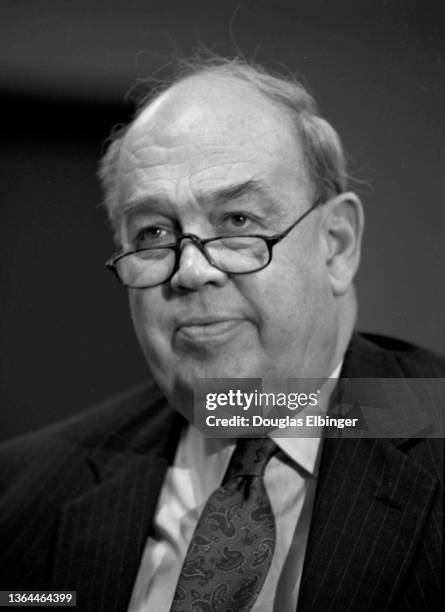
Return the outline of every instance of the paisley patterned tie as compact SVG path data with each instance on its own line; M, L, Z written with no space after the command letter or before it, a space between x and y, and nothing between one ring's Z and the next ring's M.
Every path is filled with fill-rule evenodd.
M170 612L247 612L251 610L259 594L268 572L274 552L276 537L274 516L264 484L263 475L268 461L278 449L275 443L267 438L254 439L239 439L230 462L222 485L210 495L195 530L184 561Z

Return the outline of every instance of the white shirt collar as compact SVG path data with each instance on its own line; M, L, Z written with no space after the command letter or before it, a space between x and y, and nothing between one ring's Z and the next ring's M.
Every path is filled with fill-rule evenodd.
M294 435L286 438L286 432L292 433L294 428L288 428L273 431L270 436L283 451L292 459L306 470L307 472L316 477L318 474L318 464L319 450L322 432L321 428L311 428L312 437L297 437ZM331 395L341 370L343 363L342 359L326 381L320 391L318 402L318 406L323 412L327 412ZM302 411L300 414L304 415L305 411Z
M199 463L217 466L223 474L227 467L231 454L236 442L234 438L210 438L203 435L194 425L190 424L185 431L182 437L184 453L189 453L188 449L193 452L193 456L196 461L199 457ZM317 477L318 473L322 427L317 431L312 427L313 437L300 437L292 436L286 437L286 431L292 432L292 428L275 430L270 435L282 451L312 476ZM318 405L323 411L327 411L330 397L335 386L343 364L343 359L333 371L324 384L320 391ZM187 456L175 458L180 463L189 464Z

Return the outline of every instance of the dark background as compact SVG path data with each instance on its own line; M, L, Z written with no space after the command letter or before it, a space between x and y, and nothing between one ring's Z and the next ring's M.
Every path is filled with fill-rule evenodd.
M445 238L444 123L445 89L444 13L441 1L320 1L174 1L2 0L0 7L1 197L1 293L0 330L1 353L0 438L6 438L74 413L147 378L148 372L130 326L125 293L102 265L114 248L99 205L101 197L95 175L102 143L112 125L129 119L133 106L124 97L135 80L151 74L170 61L172 54L188 54L199 41L223 55L237 49L276 69L282 64L305 77L325 114L342 136L349 156L353 187L364 199L367 221L363 261L358 280L360 307L359 328L409 339L441 352L445 351L443 242Z

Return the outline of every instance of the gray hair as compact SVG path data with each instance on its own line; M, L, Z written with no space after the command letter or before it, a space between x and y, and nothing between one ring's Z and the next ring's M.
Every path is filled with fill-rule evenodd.
M327 199L333 195L345 191L347 179L345 157L340 138L332 126L320 116L314 99L303 84L295 76L284 76L263 67L242 57L228 58L213 55L204 57L199 55L188 59L179 59L174 77L160 84L147 79L143 84L149 92L139 98L133 121L155 100L173 85L190 77L210 75L235 78L251 84L255 89L280 107L286 110L293 122L303 151L307 172L317 198ZM104 193L104 203L111 221L116 208L118 163L123 140L132 122L112 132L106 152L101 160L98 174Z

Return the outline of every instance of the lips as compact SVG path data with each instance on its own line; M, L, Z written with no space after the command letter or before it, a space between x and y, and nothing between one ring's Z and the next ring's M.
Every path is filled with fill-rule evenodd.
M180 337L194 341L209 339L229 334L235 330L242 321L240 318L214 317L209 318L193 318L183 321L177 325L176 332Z

